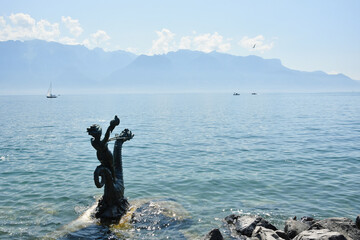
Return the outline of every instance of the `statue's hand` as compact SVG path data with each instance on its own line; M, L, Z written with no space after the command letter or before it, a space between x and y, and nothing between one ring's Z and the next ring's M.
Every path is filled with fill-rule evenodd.
M122 138L123 138L124 142L129 140L133 138L134 137L134 133L133 135L132 133L129 129L125 129L120 133L119 137Z
M114 119L110 121L110 126L114 128L116 126L120 124L120 120L117 116L116 114L114 118Z

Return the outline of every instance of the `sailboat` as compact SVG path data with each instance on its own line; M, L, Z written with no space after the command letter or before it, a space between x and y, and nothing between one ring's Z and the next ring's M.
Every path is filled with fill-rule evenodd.
M52 83L50 83L50 86L47 93L46 97L49 98L57 98L57 96L53 94L52 93Z

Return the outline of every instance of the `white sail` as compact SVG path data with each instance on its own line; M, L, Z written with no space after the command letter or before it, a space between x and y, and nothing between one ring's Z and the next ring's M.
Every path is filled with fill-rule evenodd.
M56 98L57 96L52 94L52 83L50 83L50 86L47 93L46 97L49 98Z
M52 85L50 82L50 86L47 93L47 97L50 97L52 93Z

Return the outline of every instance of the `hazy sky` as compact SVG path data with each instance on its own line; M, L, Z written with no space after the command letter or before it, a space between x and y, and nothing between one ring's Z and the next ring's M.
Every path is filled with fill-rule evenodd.
M279 58L286 67L294 69L308 71L322 70L328 73L343 73L356 80L360 80L360 0L299 0L295 1L271 0L243 1L239 0L205 1L199 0L127 1L63 0L59 1L45 0L0 0L0 41L15 40L41 39L69 44L82 44L90 48L99 47L109 50L125 50L140 54L160 54L181 49L199 50L204 52L217 51L241 56L256 55L266 58Z

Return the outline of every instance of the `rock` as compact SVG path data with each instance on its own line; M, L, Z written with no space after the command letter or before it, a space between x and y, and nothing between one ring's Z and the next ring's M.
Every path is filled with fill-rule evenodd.
M222 240L224 239L220 231L218 230L220 229L215 229L211 230L205 237L204 240Z
M309 225L309 227L315 223L316 222L318 221L314 219L314 218L306 216L305 216L301 218L301 222L305 223Z
M170 199L156 199L158 200L144 201L143 203L139 203L135 210L134 209L131 215L130 224L141 234L145 234L150 230L157 234L159 233L164 233L167 231L171 231L172 239L185 239L181 231L180 230L190 227L190 219L188 213L184 210L182 206L176 202ZM160 240L164 238L159 237Z
M329 218L317 222L311 226L310 230L314 229L329 229L329 230L334 232L338 232L344 235L346 238L356 240L360 240L360 229L357 228L355 224L351 219L347 218Z
M232 214L230 215L226 217L225 217L224 221L225 220L227 224L233 224L238 220L236 219L240 216L238 215Z
M281 238L287 240L289 240L289 238L287 234L283 231L279 230L276 230L275 233Z
M360 228L360 215L358 215L356 219L356 225L359 230Z
M310 225L304 222L294 220L290 219L287 219L285 223L284 232L287 234L288 238L292 239L293 238L297 235L303 231L308 230L310 227Z
M256 226L256 227L252 233L251 239L254 240L279 240L280 238L276 233L274 230L268 229L260 226Z
M259 226L276 231L278 229L277 228L261 217L255 216L248 216L246 215L242 216L233 214L226 217L225 220L228 224L231 234L237 237L243 235L250 237L251 237L254 230L257 226Z
M327 229L322 229L318 230L312 229L314 230L307 230L302 232L293 239L294 240L347 240L347 238L345 238L345 236L338 232L331 231Z

